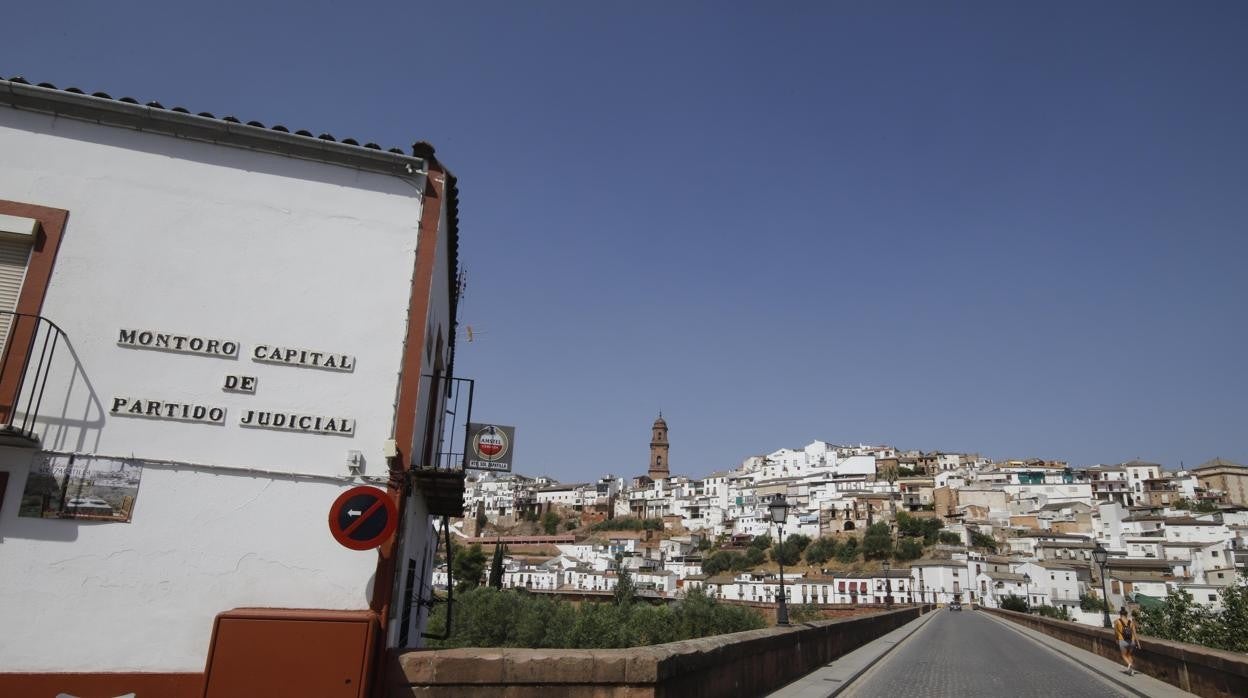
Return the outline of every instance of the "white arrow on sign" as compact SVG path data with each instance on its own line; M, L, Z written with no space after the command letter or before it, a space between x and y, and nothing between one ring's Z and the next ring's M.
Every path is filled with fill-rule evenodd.
M347 515L350 517L356 517L361 516L363 512L359 510L348 510Z

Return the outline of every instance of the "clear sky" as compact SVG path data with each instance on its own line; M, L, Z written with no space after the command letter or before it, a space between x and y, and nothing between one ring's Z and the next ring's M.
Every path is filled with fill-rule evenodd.
M671 427L673 471L697 475L735 465L748 455L818 439L1068 460L1077 465L1141 458L1190 467L1216 455L1248 463L1248 4L1241 2L728 3L416 2L165 2L25 2L5 7L0 74L25 78L397 146L428 139L461 180L462 262L469 280L461 317L477 338L460 344L457 371L477 380L476 417L517 426L517 470L571 480L645 471L650 423L661 408Z

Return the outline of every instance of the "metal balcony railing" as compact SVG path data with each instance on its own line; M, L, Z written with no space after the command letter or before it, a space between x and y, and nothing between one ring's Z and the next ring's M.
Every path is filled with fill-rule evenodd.
M37 444L34 427L40 411L56 351L59 345L68 341L66 334L59 326L42 316L0 310L0 344L3 348L0 354L0 435L28 440L33 444Z

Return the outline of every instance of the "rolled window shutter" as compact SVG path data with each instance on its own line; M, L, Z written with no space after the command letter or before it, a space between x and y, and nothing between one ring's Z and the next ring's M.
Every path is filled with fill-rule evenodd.
M29 242L7 240L0 237L0 310L11 312L15 310L23 283L32 246ZM6 313L0 313L0 356L2 356L14 317Z

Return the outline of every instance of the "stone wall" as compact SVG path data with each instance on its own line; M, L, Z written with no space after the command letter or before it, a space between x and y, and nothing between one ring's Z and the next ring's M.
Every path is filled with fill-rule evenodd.
M1248 694L1248 656L1199 646L1142 636L1140 640L1141 648L1136 653L1136 667L1144 673L1205 698L1228 698ZM1122 661L1113 630L997 609L981 609L1046 634L1069 644L1116 661Z
M487 648L393 652L389 657L386 679L389 697L430 696L472 696L476 698L547 698L554 695L572 697L678 698L743 697L765 694L920 616L920 607L908 608L863 616L735 633L653 646L624 649L582 650Z

